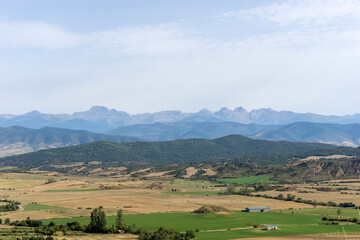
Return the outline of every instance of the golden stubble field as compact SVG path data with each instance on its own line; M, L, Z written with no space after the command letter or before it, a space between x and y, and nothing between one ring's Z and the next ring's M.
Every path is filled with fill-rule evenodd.
M28 217L36 219L66 218L70 217L89 216L92 209L100 206L104 207L108 215L115 215L118 209L123 209L126 214L154 213L165 212L181 212L192 211L204 205L217 205L232 210L242 210L247 207L268 206L272 209L305 208L313 208L309 205L295 202L235 195L193 194L186 194L186 192L219 191L225 188L214 187L215 184L205 181L175 180L168 178L163 178L161 174L154 173L152 179L144 180L118 176L113 178L96 176L82 177L59 175L39 172L35 174L14 174L6 173L0 175L0 196L13 200L20 201L25 209L21 211L1 213L1 219L8 217L12 220L22 220ZM360 196L345 194L338 192L323 192L310 189L314 185L296 185L298 190L309 190L308 194L295 191L282 192L274 191L264 192L270 195L274 195L290 193L302 198L320 201L349 202L360 204ZM27 204L35 203L46 206L41 209L27 209ZM360 187L360 183L351 183L347 185L342 182L341 187L349 186L355 189ZM46 184L50 177L56 181ZM173 189L177 190L176 194L171 194Z
M268 206L274 209L299 208L308 208L309 206L305 204L242 196L214 195L216 196L176 194L171 194L172 188L182 192L219 191L219 188L212 187L212 183L206 182L183 180L160 179L155 177L151 180L138 180L125 177L109 178L111 177L88 177L60 176L53 178L57 182L47 183L49 176L45 173L38 173L36 174L4 174L0 175L0 196L13 200L20 201L25 209L24 211L8 212L2 213L0 217L4 219L8 217L12 220L22 220L29 216L33 219L40 219L63 218L85 216L89 216L92 209L101 205L104 207L108 215L115 215L118 209L123 209L126 214L193 211L201 206L210 204L224 207L230 210L242 210L247 207L256 206ZM52 207L58 207L58 209L44 209L29 211L25 205L35 203Z
M306 184L284 185L288 187L296 188L296 190L288 191L272 191L260 192L260 194L267 194L272 196L276 196L282 193L285 197L288 194L292 194L296 195L296 198L300 198L308 200L324 202L332 201L338 203L348 202L352 202L357 205L360 205L360 179L344 179L342 180L335 180L320 184ZM328 188L333 190L331 191L320 191L315 188Z

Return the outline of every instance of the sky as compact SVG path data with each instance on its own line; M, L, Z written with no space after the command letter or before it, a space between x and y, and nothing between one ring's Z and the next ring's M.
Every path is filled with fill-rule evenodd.
M49 113L69 113L86 110L95 105L105 106L132 113L154 112L164 110L179 110L187 112L196 112L204 108L216 111L222 107L234 108L240 106L249 110L263 108L341 115L360 113L360 0L200 0L76 0L0 0L0 113L20 114L34 110Z

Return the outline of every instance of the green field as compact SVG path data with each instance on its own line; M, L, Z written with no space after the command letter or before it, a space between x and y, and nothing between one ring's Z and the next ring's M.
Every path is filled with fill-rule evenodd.
M244 184L263 183L278 183L278 181L274 181L269 179L269 176L262 175L260 176L245 177L239 178L227 178L219 179L216 181L223 183L233 184L235 183L240 184Z
M169 213L126 215L125 219L128 224L132 224L150 231L155 231L161 226L174 229L179 231L194 230L198 229L201 231L197 235L197 239L204 239L212 240L229 239L251 237L276 236L297 235L323 233L335 233L338 231L342 234L344 226L345 232L360 232L360 225L341 223L345 225L320 225L322 216L317 214L295 214L280 212L252 213L240 212L234 212L227 214L217 214L213 213L207 214L194 214L188 213ZM78 221L82 224L89 224L89 217L82 218L43 220L47 225L51 220L58 224L63 224L72 221ZM251 225L278 225L280 229L272 231L263 231L262 227L256 228L251 227ZM109 227L115 222L115 216L107 217Z
M263 237L280 236L302 235L309 234L332 233L337 234L338 232L341 238L338 239L344 239L344 233L351 233L360 232L360 225L279 225L279 230L267 231L257 228L252 228L237 230L226 231L208 232L202 232L196 233L196 239L203 240L217 240L228 239L247 238L251 238L255 237L259 238Z
M321 216L309 215L291 214L274 212L260 213L249 213L236 211L228 214L217 214L213 213L207 214L195 214L187 212L181 213L168 213L146 214L126 215L125 217L127 224L135 224L151 231L156 230L161 226L168 228L173 228L180 231L185 231L189 229L209 230L220 229L247 227L253 224L301 224L305 223L310 224L315 224L321 221ZM81 218L64 219L48 220L44 220L44 224L53 221L58 224L63 224L70 221L78 221L83 224L87 224L91 221L89 217L85 217ZM107 216L109 226L111 226L115 221L116 216Z
M63 189L59 190L47 190L43 192L78 192L93 191L99 191L102 189Z
M35 204L29 203L31 204L24 205L24 211L31 211L48 210L52 210L65 209L65 208L54 206L39 204Z
M177 191L173 192L163 192L167 194L184 195L192 195L209 196L216 196L220 193L217 191L205 191L189 192L182 192Z
M338 208L308 208L310 209L305 209L287 210L278 210L278 212L288 213L301 214L308 214L324 216L331 216L336 217L337 215ZM341 214L339 215L346 217L354 217L358 218L360 215L358 210L356 209L351 209L341 208Z

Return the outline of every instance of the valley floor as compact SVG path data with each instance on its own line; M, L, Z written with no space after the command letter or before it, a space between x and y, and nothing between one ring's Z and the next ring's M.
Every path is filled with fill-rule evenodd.
M124 209L126 222L143 228L149 231L155 231L161 226L183 232L187 230L197 230L196 238L202 240L241 239L296 239L300 240L317 239L356 239L360 237L360 225L340 221L340 225L324 225L323 216L337 217L339 213L337 208L321 207L315 208L311 205L296 202L237 195L219 195L218 193L225 190L222 184L214 182L167 178L160 174L156 174L144 180L122 175L112 176L103 176L95 174L88 176L81 176L65 175L53 172L37 172L32 174L26 173L1 173L0 178L0 195L8 199L20 201L22 208L14 212L2 212L0 219L23 220L27 218L43 220L45 225L52 221L59 225L72 221L77 221L82 224L89 224L91 211L101 205L105 208L109 227L114 223L117 210ZM315 190L319 186L312 184L295 185L297 190L292 190L281 192L269 191L264 193L271 195L292 193L305 199L317 199L337 202L350 201L360 204L359 199L355 194L360 187L358 180L349 181L345 182L335 181L322 184L330 188L336 188L347 189L348 194L342 194L338 191L328 192ZM217 205L229 210L225 212L202 214L196 214L190 213L204 205ZM95 235L83 234L79 236L57 236L58 239L78 240L104 239L104 235ZM247 207L258 207L269 206L272 212L256 213L240 212ZM341 209L341 217L358 217L360 213L355 209ZM119 234L115 235L108 234L105 239L136 239L136 236ZM13 227L1 224L0 233L8 234L12 231ZM267 225L279 225L279 230L267 231L261 230Z

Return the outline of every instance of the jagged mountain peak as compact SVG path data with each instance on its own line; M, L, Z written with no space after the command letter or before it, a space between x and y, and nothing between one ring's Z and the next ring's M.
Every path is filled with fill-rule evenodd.
M277 111L270 108L264 108L252 110L249 112L244 108L240 106L232 110L226 107L223 107L217 111L213 112L207 109L203 109L198 112L191 113L179 111L163 111L152 113L130 115L124 111L120 111L102 106L93 106L88 110L71 114L43 114L38 111L34 111L21 115L0 115L0 126L5 127L15 125L19 125L32 128L39 128L47 126L64 128L88 130L98 132L103 132L108 131L117 127L134 125L135 124L149 124L157 122L175 122L179 121L184 122L232 122L249 124L250 123L268 125L282 125L299 122L336 123L341 124L360 123L360 114L356 114L343 116L331 116L309 113L297 113L289 111Z
M247 112L247 110L245 108L241 107L237 107L232 111L237 112Z
M213 112L206 108L201 109L198 113L201 114L213 114Z
M34 111L31 111L27 113L24 114L24 116L35 116L42 115L42 113L37 110L32 110Z

